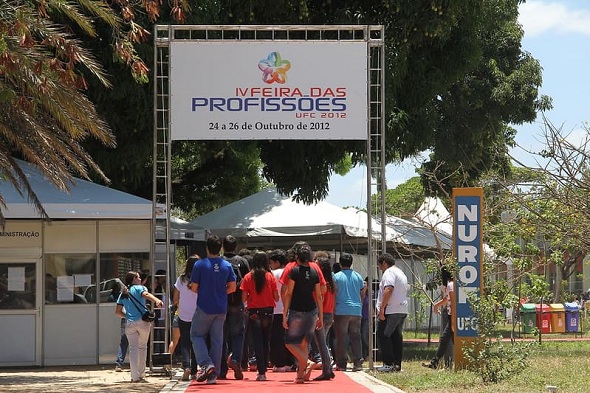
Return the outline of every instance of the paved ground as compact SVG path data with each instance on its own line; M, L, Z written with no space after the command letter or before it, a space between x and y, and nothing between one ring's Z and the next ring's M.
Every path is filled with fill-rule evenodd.
M163 374L154 374L147 377L148 384L131 384L129 371L115 372L112 365L99 365L97 366L46 367L28 368L0 368L0 392L55 393L53 392L66 393L74 392L91 393L105 392L110 393L132 392L153 393L159 393L184 392L190 383L179 381L181 372L179 371L171 378ZM388 393L401 391L389 385L385 384L365 373L349 373L351 377L361 384L369 388L375 393ZM566 340L570 341L573 337L554 337L550 335L545 335L543 340ZM405 342L423 344L427 340L409 339ZM588 337L576 339L590 340ZM529 340L537 340L536 337Z
M155 374L147 377L149 383L131 384L128 371L115 372L112 366L100 365L102 366L87 366L28 368L0 368L0 392L54 393L74 392L89 393L112 393L131 392L154 393L184 393L191 382L180 381L181 371L177 372L172 378L161 374ZM356 382L370 389L375 393L403 393L402 391L384 383L362 372L356 373L346 373ZM317 390L317 385L310 384L307 388Z

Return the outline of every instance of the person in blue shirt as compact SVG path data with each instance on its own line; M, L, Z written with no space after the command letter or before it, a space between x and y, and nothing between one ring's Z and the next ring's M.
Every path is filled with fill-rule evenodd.
M334 282L336 289L334 316L334 327L336 338L335 353L337 370L345 371L347 367L347 348L350 344L353 366L352 371L361 371L363 358L361 350L361 334L362 296L365 290L364 281L361 275L352 269L352 264L353 260L352 255L346 253L342 253L339 259L342 270L334 275Z
M131 382L147 382L145 379L145 373L147 353L147 344L149 339L151 323L143 320L142 316L146 311L146 300L154 302L157 307L162 307L162 301L149 292L146 287L141 284L140 273L133 271L129 271L125 276L124 286L121 293L118 298L115 313L118 317L126 319L125 331L129 344L129 356L131 376Z
M200 382L207 381L207 384L215 384L221 368L221 364L223 341L223 329L228 307L227 295L236 291L236 277L231 263L220 256L223 241L217 236L210 236L206 241L207 257L197 261L194 265L188 287L194 292L200 294L197 298L197 306L191 323L191 339L193 347L200 370L197 374L196 380ZM210 350L207 346L207 337L210 341Z

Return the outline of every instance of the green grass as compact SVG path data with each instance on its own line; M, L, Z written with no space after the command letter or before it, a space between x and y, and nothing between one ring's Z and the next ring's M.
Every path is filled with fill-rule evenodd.
M590 393L590 341L572 339L566 342L545 341L540 344L530 356L530 366L521 373L497 384L484 384L476 374L466 371L431 370L420 365L431 358L436 350L436 343L428 347L421 345L409 345L404 348L404 354L403 373L372 373L379 379L407 392L434 393L452 392L457 393L477 392L486 393L498 392L507 393L511 392L528 393L547 392L546 385L557 386L559 393Z

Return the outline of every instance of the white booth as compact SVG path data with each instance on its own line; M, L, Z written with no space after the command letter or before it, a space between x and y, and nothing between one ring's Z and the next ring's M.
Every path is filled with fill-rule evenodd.
M76 178L69 193L59 191L33 166L20 161L21 167L50 218L44 221L35 207L8 182L0 180L0 192L6 203L6 207L1 207L6 220L4 227L0 227L0 348L0 367L13 366L88 365L114 362L120 338L120 321L114 314L115 304L119 289L118 282L128 270L144 271L150 269L152 202L147 200Z

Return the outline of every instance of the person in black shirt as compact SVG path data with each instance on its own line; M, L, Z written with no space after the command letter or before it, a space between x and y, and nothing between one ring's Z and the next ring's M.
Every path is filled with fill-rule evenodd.
M310 247L306 245L297 250L297 265L293 267L289 273L283 300L284 305L283 318L283 325L286 330L285 342L288 349L297 359L299 366L295 383L302 383L310 378L313 362L308 360L308 344L314 333L314 329L321 329L323 321L322 299L319 275L315 269L310 267L311 253Z

